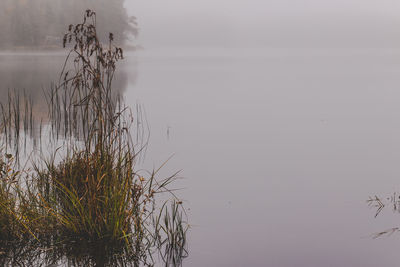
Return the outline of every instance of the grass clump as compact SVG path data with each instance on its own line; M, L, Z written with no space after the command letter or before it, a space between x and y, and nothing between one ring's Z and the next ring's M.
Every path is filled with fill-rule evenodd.
M21 185L22 177L26 178L25 183L29 180L24 171L18 170L20 169L14 158L11 154L5 154L0 157L0 240L4 242L9 242L17 240L30 239L37 240L37 236L43 231L37 226L41 225L40 220L44 218L40 213L38 208L36 199L31 193L28 184Z
M49 160L37 160L29 170L17 171L7 159L0 162L0 240L17 240L16 237L29 236L30 244L38 244L46 250L45 257L48 263L53 263L64 257L72 259L71 265L92 265L101 266L118 265L125 266L131 264L135 266L155 264L154 251L158 251L166 265L180 266L186 254L186 237L187 225L183 218L184 212L182 204L168 188L169 184L176 179L176 174L160 181L155 178L158 171L154 171L146 178L135 170L138 158L144 147L135 145L132 136L135 132L143 137L143 129L133 129L132 125L142 125L123 104L121 97L115 94L112 84L117 62L123 58L123 50L113 45L113 35L109 34L109 44L102 44L97 37L95 12L86 10L82 24L70 25L63 44L71 49L62 68L59 85L54 87L45 95L49 105L48 134L53 147L57 147ZM168 201L158 209L156 195L169 193L173 200L169 209ZM8 127L6 134L11 132L11 128L19 129L19 120L13 124L2 123ZM10 122L10 118L3 113L3 122ZM9 106L20 107L19 103L9 103ZM23 129L33 129L32 125ZM6 236L7 232L13 236Z
M116 155L102 148L98 148L92 154L85 151L75 152L58 164L52 163L44 172L40 171L40 178L43 189L41 195L44 206L62 227L64 234L68 236L81 236L93 240L105 239L112 240L119 240L130 233L130 226L132 222L134 204L132 200L134 197L132 189L134 177L133 169L134 163L132 156L128 153L124 155Z

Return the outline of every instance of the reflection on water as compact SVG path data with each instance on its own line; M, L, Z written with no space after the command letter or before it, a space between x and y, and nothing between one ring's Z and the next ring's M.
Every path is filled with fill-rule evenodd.
M54 86L62 81L61 72L66 61L66 52L48 53L0 53L0 104L8 113L8 102L14 102L17 97L19 102L21 109L25 114L25 110L26 102L29 106L32 102L33 123L29 127L33 126L34 130L28 134L35 138L32 138L32 145L35 149L42 144L41 136L42 130L42 123L44 124L50 119L48 115L50 103L49 95ZM128 84L134 84L136 79L136 72L131 72L129 74L125 68L119 68L113 79L113 94L118 95L123 95L127 88ZM74 69L70 59L65 67L65 72L73 73ZM26 140L22 140L25 154L26 152ZM19 145L15 146L16 154L20 154L19 153ZM26 115L21 113L21 119ZM6 139L6 143L10 144L9 140ZM14 100L10 101L10 98Z
M65 242L65 239L61 242L49 239L48 242L39 242L35 240L23 240L8 242L0 242L0 266L41 266L45 267L52 266L94 266L98 267L107 266L154 266L154 264L168 266L182 266L182 259L186 256L182 253L179 258L171 252L166 255L163 251L158 258L156 253L154 259L147 259L146 263L140 257L140 255L133 255L120 250L109 244L99 242L89 243L84 240L76 240L72 242Z
M0 94L1 96L0 101L4 102L9 90L14 90L25 91L29 96L33 98L36 112L47 112L46 106L47 104L44 95L50 88L52 84L59 84L61 71L66 57L65 53L59 52L61 53L52 53L48 54L44 53L12 54L0 54ZM120 68L116 74L113 83L115 92L122 95L126 90L128 82L128 74L125 68ZM132 72L129 75L129 83L135 83L136 74ZM67 67L67 71L72 66Z
M50 239L48 244L40 243L34 240L29 241L25 240L21 241L6 242L2 242L0 246L0 262L1 266L135 266L139 265L137 259L128 256L128 258L119 251L114 251L112 246L108 246L107 244L96 243L90 244L85 244L85 239L78 242L68 243L61 246L54 245L50 247L51 241Z
M29 134L34 135L33 146L35 149L41 142L41 124L47 122L50 102L49 97L50 93L54 86L62 81L61 72L65 63L67 52L60 52L56 53L0 53L0 102L7 111L8 102L16 102L9 99L19 98L20 106L24 106L22 109L25 113L25 102L27 101L32 104L34 131ZM117 95L123 95L127 88L128 84L134 84L136 79L136 72L129 72L124 68L119 68L113 79L113 93ZM66 65L65 72L70 71L70 76L73 69L70 60L69 65ZM26 146L26 140L22 141ZM26 114L21 114L22 117Z

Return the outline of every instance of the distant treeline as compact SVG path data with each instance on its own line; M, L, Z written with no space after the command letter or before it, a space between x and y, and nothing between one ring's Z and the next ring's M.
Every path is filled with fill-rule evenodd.
M70 24L75 24L82 20L82 15L85 10L90 9L96 11L97 15L97 26L101 39L105 40L108 36L109 32L113 32L116 44L122 44L130 36L138 34L134 17L129 17L124 7L124 0L0 0L0 47L39 47L62 46L62 38L67 29Z

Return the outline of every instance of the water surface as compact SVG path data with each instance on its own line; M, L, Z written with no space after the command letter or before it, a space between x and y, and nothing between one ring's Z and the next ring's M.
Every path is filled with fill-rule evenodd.
M142 52L136 55L134 64L129 65L137 71L137 82L127 90L126 97L145 104L152 131L152 135L147 157L148 162L159 164L171 154L176 153L167 168L175 169L184 168L183 194L190 209L189 219L193 225L190 235L190 257L185 263L192 266L396 266L400 235L374 240L369 235L398 225L400 217L386 209L374 220L374 211L368 208L365 202L368 196L376 194L385 195L399 189L400 183L400 77L399 73L400 50L362 49L355 50L337 49L267 49L183 49Z
M400 216L387 209L376 218L366 203L368 196L389 194L400 189L400 74L400 51L385 49L257 49L181 48L183 49L148 50L129 55L120 67L118 87L124 93L127 103L133 107L137 103L144 104L151 131L151 138L143 168L151 169L159 166L173 154L176 154L161 171L160 176L168 175L182 168L181 176L185 178L175 185L187 208L191 227L189 238L190 257L183 262L185 266L382 266L397 266L400 234L373 240L371 234L399 225ZM2 82L1 97L11 87L23 87L36 95L41 87L51 82L57 66L62 66L62 56L37 54L21 55L4 55L0 56L0 70Z

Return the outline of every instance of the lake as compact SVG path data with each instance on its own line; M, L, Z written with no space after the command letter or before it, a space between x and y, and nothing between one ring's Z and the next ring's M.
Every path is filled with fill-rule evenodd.
M189 258L184 260L184 266L341 266L398 266L398 249L400 245L400 233L374 239L372 234L398 226L400 217L388 206L374 219L376 209L368 207L366 201L369 196L389 196L400 189L400 50L380 49L349 49L206 48L152 49L130 53L117 69L116 88L124 94L126 102L134 108L137 103L144 107L151 134L144 162L139 167L149 169L157 168L173 155L160 172L160 178L181 169L180 180L174 187L186 206L191 227L189 234ZM57 53L11 54L0 54L1 97L6 96L8 88L25 89L34 96L38 113L45 107L45 101L40 97L41 91L53 81L57 82L65 55Z

